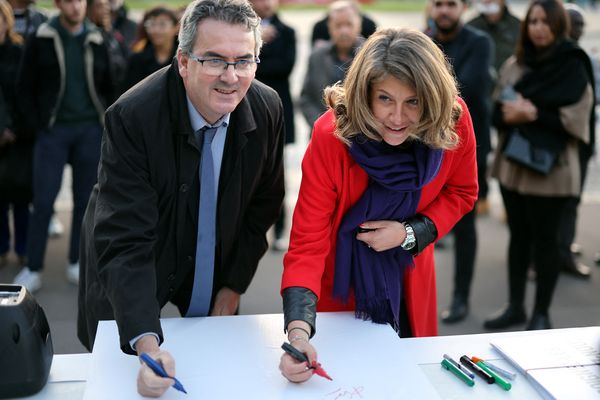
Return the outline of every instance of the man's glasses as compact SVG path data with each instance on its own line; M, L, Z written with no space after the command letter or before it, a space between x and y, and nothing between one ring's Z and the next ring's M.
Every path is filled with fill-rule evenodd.
M188 56L193 60L201 64L205 73L211 76L221 76L231 64L233 67L236 74L241 77L249 77L255 72L256 65L260 63L260 59L257 57L253 59L244 59L233 62L229 62L218 58L202 59L198 56L192 53L188 52Z

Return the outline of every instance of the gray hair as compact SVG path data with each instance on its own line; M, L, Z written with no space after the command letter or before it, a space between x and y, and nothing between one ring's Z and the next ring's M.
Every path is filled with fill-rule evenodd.
M202 20L210 18L219 21L234 25L241 25L245 27L253 33L255 41L255 56L258 57L262 43L260 27L260 19L255 12L247 0L195 0L188 5L182 17L178 37L179 43L178 48L184 53L191 53L197 38L198 25Z

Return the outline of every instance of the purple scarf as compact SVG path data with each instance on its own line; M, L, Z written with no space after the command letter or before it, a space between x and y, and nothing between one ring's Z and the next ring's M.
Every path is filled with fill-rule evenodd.
M356 239L357 228L362 222L376 220L394 220L403 221L407 218L415 215L420 198L422 187L431 181L438 173L443 156L443 150L435 150L419 142L415 141L400 148L391 147L384 142L378 142L366 139L362 134L353 138L349 151L354 160L367 172L369 179L368 188L352 208L347 211L340 226L337 237L336 262L333 295L344 302L348 299L351 285L354 289L356 302L355 317L379 323L388 323L398 331L403 273L406 268L413 265L412 255L400 247L381 252L377 252L371 249L363 242Z

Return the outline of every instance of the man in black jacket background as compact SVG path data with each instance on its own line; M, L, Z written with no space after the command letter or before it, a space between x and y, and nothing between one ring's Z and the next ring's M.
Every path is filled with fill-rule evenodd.
M263 46L261 50L260 63L257 69L256 78L275 90L281 99L284 111L285 129L285 145L295 141L294 110L292 98L290 93L289 78L294 66L296 58L296 39L294 29L282 22L277 14L278 0L250 0L254 10L261 19L261 27ZM286 217L285 205L274 227L274 239L272 247L276 250L283 251L287 249L287 241L284 237L284 233Z
M431 0L431 15L436 27L433 39L444 52L453 68L458 84L460 95L465 101L470 113L477 142L477 166L479 190L479 198L485 198L487 194L487 156L491 149L490 138L490 95L493 84L493 71L494 47L491 38L484 32L463 23L461 19L467 8L466 0ZM455 255L455 277L453 298L450 307L442 312L442 322L453 323L463 320L468 314L468 303L472 279L475 267L477 244L477 236L474 209L461 218L453 228Z

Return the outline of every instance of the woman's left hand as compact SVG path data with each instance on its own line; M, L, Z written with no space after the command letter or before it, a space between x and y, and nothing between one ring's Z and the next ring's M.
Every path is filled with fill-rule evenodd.
M356 234L356 238L364 242L372 249L378 252L385 251L400 246L403 242L406 236L406 231L404 226L401 222L393 220L382 220L378 221L368 221L361 224L359 228L366 229L372 229L370 231Z

